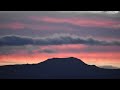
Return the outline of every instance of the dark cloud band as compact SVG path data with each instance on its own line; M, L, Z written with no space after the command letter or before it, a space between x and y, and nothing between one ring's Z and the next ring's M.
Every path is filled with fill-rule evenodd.
M55 45L70 44L78 44L93 45L107 45L111 46L112 45L116 46L120 46L120 41L114 41L110 42L106 41L102 41L93 39L92 38L84 39L80 37L75 35L65 34L59 34L61 35L57 34L54 34L54 35L46 37L32 38L28 37L16 36L5 36L0 38L0 46L16 46L31 45Z

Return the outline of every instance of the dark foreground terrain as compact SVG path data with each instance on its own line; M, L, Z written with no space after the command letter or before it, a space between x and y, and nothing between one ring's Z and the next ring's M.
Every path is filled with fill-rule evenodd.
M0 79L120 79L120 69L104 69L97 67L93 65L88 65L83 62L79 59L72 57L68 58L55 58L49 59L41 63L35 64L15 65L1 66L0 69Z

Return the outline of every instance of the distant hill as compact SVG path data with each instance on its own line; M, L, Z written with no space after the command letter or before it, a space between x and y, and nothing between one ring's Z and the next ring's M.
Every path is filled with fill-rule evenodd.
M36 64L16 65L1 66L0 69L0 79L120 79L120 69L103 69L98 67L94 65L88 65L81 60L73 57L68 57L70 58L52 58L40 63Z
M105 65L107 66L99 66L100 68L111 69L120 69L120 68L109 65Z

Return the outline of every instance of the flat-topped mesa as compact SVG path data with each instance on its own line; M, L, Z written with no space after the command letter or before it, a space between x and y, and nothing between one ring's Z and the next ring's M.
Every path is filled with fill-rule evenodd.
M45 60L47 61L41 62L44 63L50 63L48 64L52 63L56 63L59 64L57 63L62 64L75 64L84 65L88 65L85 63L80 59L73 57L69 57L67 58L52 58ZM39 62L39 64L40 64L40 63Z

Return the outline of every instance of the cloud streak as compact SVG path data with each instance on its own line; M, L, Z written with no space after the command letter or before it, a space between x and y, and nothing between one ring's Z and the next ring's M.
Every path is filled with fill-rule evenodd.
M59 11L57 12L66 13L84 13L87 14L85 13L98 14L118 14L120 12L118 11Z
M61 24L62 23L67 24L65 23L74 25L78 26L87 27L97 27L112 28L120 28L120 22L118 21L107 19L106 20L101 18L95 18L91 19L93 18L83 17L76 17L78 18L74 17L70 18L66 17L68 18L53 17L46 17L48 16L44 17L30 16L32 17L28 17L31 19L38 22L43 22L52 23L56 23Z
M32 45L42 45L40 46L49 45L56 45L71 44L80 44L91 45L95 45L110 46L120 46L120 41L110 41L112 42L98 40L91 38L85 39L80 37L76 35L66 34L55 34L51 36L50 36L35 38L28 37L16 36L8 35L10 36L4 36L0 38L0 46L17 46Z
M86 27L99 27L112 28L120 28L120 22L116 21L108 20L97 20L89 19L79 18L75 18L69 19L71 18L67 19L69 18L62 19L64 18L55 18L47 17L40 19L46 22L57 23L68 23L74 25Z

